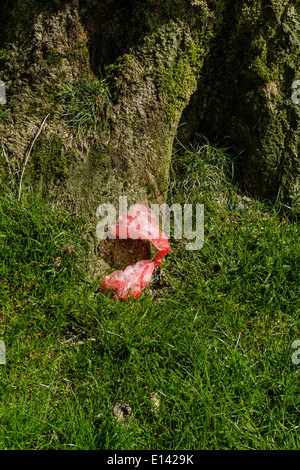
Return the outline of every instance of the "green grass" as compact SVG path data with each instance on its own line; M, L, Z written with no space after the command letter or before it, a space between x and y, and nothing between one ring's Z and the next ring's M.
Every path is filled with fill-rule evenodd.
M214 147L207 142L198 140L191 148L178 150L173 157L169 203L203 203L205 210L205 241L201 251L185 251L185 240L171 239L172 251L156 271L153 282L136 301L120 302L108 298L97 291L98 285L87 280L85 269L88 246L85 222L27 190L19 204L6 187L1 188L0 219L0 268L1 284L0 339L6 343L7 364L0 366L0 449L187 449L300 449L300 366L292 362L292 342L300 338L299 265L299 225L277 208L242 197L228 176L237 166L227 150ZM133 415L119 424L113 414L113 406L123 401L133 409ZM151 399L152 392L159 401L159 409L155 412Z
M107 83L104 79L100 81L91 82L82 79L73 84L65 83L59 87L59 91L56 92L56 99L63 109L57 113L65 120L69 127L76 129L77 132L87 134L96 131L105 119L107 110L111 103L111 98Z

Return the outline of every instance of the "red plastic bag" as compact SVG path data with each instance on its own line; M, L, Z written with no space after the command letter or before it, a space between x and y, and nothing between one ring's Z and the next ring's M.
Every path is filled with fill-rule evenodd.
M102 293L107 289L112 289L116 294L119 299L127 300L131 297L138 298L142 291L150 281L154 268L161 265L163 257L170 251L170 247L167 236L160 230L157 222L150 208L144 202L133 206L126 214L122 214L117 223L110 227L109 234L112 238L133 239L142 239L151 241L158 250L158 254L153 261L149 260L143 260L127 267L122 271L118 271L104 278L100 285L99 289Z

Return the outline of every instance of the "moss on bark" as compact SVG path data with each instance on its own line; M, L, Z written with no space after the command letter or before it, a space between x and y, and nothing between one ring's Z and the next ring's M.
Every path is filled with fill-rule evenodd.
M78 136L57 116L69 111L57 99L57 88L63 80L74 84L83 74L86 81L98 81L93 72L97 68L87 55L88 47L93 59L102 57L99 51L95 56L95 46L89 43L90 37L95 38L95 13L102 21L105 16L97 2L83 2L80 9L75 2L57 2L53 11L47 5L33 0L27 0L27 6L33 13L21 41L24 46L22 53L29 65L26 70L25 62L19 62L21 51L16 38L8 34L15 53L5 60L2 72L6 83L11 102L23 109L18 118L13 112L11 122L1 129L5 145L21 162L37 127L46 112L53 111L45 127L44 139L50 138L54 132L61 137L67 148L72 146L78 158L78 165L61 187L61 198L70 201L77 210L93 213L106 196L116 202L119 195L128 194L133 203L141 199L148 201L164 201L168 187L168 168L174 137L181 114L196 86L203 58L208 49L207 6L205 2L196 15L190 15L192 8L186 1L167 2L155 1L131 2L127 11L129 26L124 29L124 37L116 36L116 43L123 42L124 53L107 67L106 73L109 78L113 101L106 114L105 124L92 137ZM9 2L12 8L10 13L11 25L20 14L20 29L28 16L20 2ZM19 127L21 135L12 146L8 136L14 126ZM109 1L102 1L103 9L107 8ZM16 75L20 77L18 87L14 79ZM31 165L32 179L36 167ZM53 158L50 150L48 158ZM29 99L24 99L25 92Z
M281 198L291 204L299 198L300 180L299 139L300 106L292 102L292 83L299 78L300 56L299 2L295 1L270 1L260 0L249 2L217 2L215 32L209 52L204 61L197 91L191 100L190 106L184 112L181 122L187 122L186 128L181 128L180 139L189 138L195 129L212 138L226 138L226 143L243 151L240 164L245 188L255 196L268 199Z
M95 0L43 2L38 0L5 0L0 25L1 48L0 57L0 78L7 83L8 104L0 110L0 136L10 158L22 167L26 153L42 120L47 113L51 114L33 150L26 174L40 185L42 190L58 197L75 210L89 214L92 220L99 204L110 202L117 206L119 195L127 195L129 204L143 200L150 202L164 202L168 188L168 169L174 139L180 121L179 139L189 138L196 129L212 138L229 136L231 145L244 150L241 162L245 187L252 193L264 198L282 197L291 202L299 197L299 120L300 106L291 100L293 82L299 78L299 3L295 0L247 0L228 2L224 0L132 0L125 3L120 0ZM68 83L72 89L81 79L88 87L101 85L104 74L112 98L99 127L90 133L78 133L62 115L70 113L70 106L58 98L62 83ZM77 96L78 106L72 101L72 110L83 109L81 97Z

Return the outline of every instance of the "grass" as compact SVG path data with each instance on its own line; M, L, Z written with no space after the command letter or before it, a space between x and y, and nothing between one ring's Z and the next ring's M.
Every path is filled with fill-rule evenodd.
M74 84L65 83L59 87L59 90L56 94L56 100L61 106L63 110L57 113L65 120L69 127L76 129L77 132L86 134L96 131L105 119L107 110L111 103L111 96L105 79L99 81L91 82L81 79Z
M172 250L156 273L153 282L136 301L120 302L109 299L97 291L98 285L88 280L85 271L88 243L85 236L85 221L27 190L19 203L6 187L1 187L0 222L0 339L6 342L7 365L0 365L0 449L150 449L154 450L241 449L300 449L300 366L292 362L292 342L300 338L299 265L299 225L277 208L242 196L228 175L237 167L229 151L199 140L192 147L178 150L173 157L169 203L203 203L205 212L205 241L201 251L185 251L185 240L171 239ZM119 423L113 413L114 406L124 402L132 408L132 414ZM154 408L153 395L159 408Z

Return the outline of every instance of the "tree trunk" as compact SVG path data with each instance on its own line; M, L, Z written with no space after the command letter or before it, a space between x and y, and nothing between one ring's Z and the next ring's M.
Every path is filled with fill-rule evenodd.
M297 91L299 77L299 27L300 5L298 0L239 0L127 0L80 0L75 1L3 0L0 28L0 79L6 83L7 105L0 105L0 135L2 147L1 177L5 178L10 168L20 175L26 162L25 176L44 193L57 197L69 207L94 217L97 207L102 203L117 204L119 195L127 195L129 204L136 202L164 202L168 188L168 169L174 140L180 122L179 139L189 139L196 130L213 139L217 136L228 139L231 145L242 150L241 165L245 187L250 193L263 198L279 197L291 204L299 198L300 171L299 154L299 122L300 106ZM48 118L41 129L42 120L49 114Z
M144 201L161 202L165 200L168 188L168 169L174 137L182 112L196 88L197 79L209 43L210 29L208 23L211 13L205 5L195 12L189 2L131 1L124 9L121 2L101 1L73 3L56 2L55 12L52 5L36 1L6 1L1 70L1 75L7 86L8 103L0 125L1 139L8 155L22 166L30 143L44 116L51 113L32 151L26 173L46 193L52 194L69 203L74 209L94 214L98 205L103 202L116 202L119 195L127 195L128 203ZM108 76L111 99L97 98L104 101L103 115L96 130L88 122L80 134L71 127L81 106L79 95L77 103L64 100L65 96L72 101L70 94L76 95L77 89L85 91L90 83L96 87L102 80L100 74L105 72ZM59 88L66 82L70 84L68 97L65 88ZM68 112L69 120L61 116ZM70 105L75 113L70 114Z
M216 2L217 6L215 12L216 26L213 39L203 65L197 91L184 111L182 120L188 123L180 138L189 137L195 129L200 129L208 138L225 138L227 144L240 149L242 153L240 164L245 188L253 195L263 199L273 199L278 198L290 204L299 204L300 188L299 125L300 107L297 90L300 90L300 48L300 5L299 0L228 2L228 8L224 8L221 1Z

